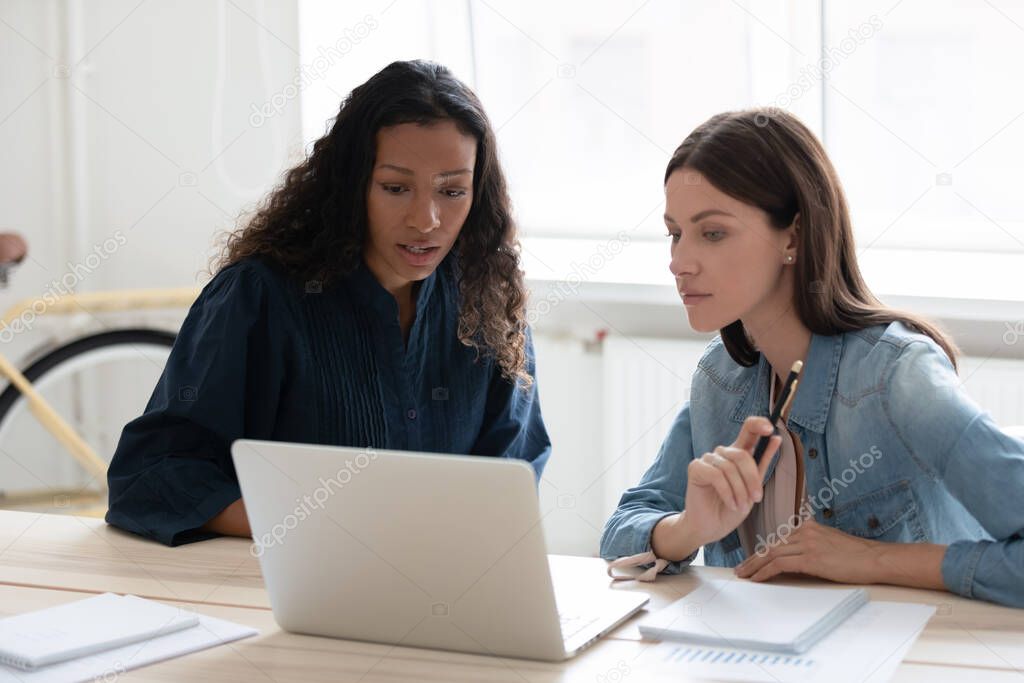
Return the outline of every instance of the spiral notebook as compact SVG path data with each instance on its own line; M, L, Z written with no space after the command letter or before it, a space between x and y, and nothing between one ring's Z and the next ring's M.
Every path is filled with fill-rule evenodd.
M97 596L33 612L0 619L0 663L26 671L116 648L197 626L199 617L193 612L132 596L106 593Z
M639 630L644 637L659 640L675 640L737 648L748 648L786 654L801 654L834 629L869 601L865 589L809 588L770 585L738 580L714 580L703 584L685 597L656 612L639 624Z

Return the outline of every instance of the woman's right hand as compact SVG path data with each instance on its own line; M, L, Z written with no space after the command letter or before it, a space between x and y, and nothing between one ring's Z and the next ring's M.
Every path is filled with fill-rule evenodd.
M686 535L700 546L719 540L737 528L749 514L755 502L759 502L763 495L762 482L775 454L781 443L781 435L772 436L760 464L755 462L752 454L760 437L772 434L773 428L768 418L752 416L746 419L735 441L729 446L720 446L689 463L685 506L680 526Z

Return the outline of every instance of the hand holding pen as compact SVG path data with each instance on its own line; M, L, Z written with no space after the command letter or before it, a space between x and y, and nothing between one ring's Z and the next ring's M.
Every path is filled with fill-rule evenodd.
M770 436L779 434L778 422L794 396L798 383L798 379L803 367L803 362L798 360L794 363L772 410L769 419L773 427L772 434L760 437L753 453L754 462L759 464L769 443Z
M683 511L676 515L666 516L656 524L652 537L652 547L659 557L676 556L684 557L702 545L719 540L732 531L746 518L753 506L763 498L763 480L782 441L777 423L795 392L802 365L798 360L788 377L769 418L754 415L747 418L734 442L728 446L721 446L692 460L687 467L687 480Z

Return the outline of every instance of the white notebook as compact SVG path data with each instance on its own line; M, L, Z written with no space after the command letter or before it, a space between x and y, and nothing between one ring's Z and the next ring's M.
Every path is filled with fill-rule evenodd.
M659 640L680 640L693 643L712 644L735 648L748 648L788 654L801 654L868 602L865 589L806 588L769 585L739 580L715 580L703 584L685 597L654 613L639 624L639 630L644 637Z
M24 670L30 670L56 663L97 653L196 626L199 622L198 616L193 612L136 597L106 593L97 596L37 611L0 619L0 663Z
M28 672L0 665L0 683L96 683L120 681L124 672L252 636L258 634L257 629L200 614L197 626L86 656L57 663ZM238 653L229 660L245 662L245 655Z

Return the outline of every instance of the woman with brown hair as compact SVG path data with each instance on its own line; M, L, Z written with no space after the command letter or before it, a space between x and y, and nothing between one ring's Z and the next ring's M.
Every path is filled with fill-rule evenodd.
M920 317L886 307L869 291L858 268L849 213L839 180L818 139L793 116L782 111L762 109L716 115L693 131L674 153L665 173L666 223L671 241L671 270L693 329L719 332L697 365L689 401L677 418L656 459L637 486L626 491L600 539L602 557L653 566L649 574L681 571L703 545L707 564L735 567L738 576L760 581L791 571L848 583L885 583L936 589L1024 607L1024 507L1018 503L1024 484L1024 442L1007 435L962 390L956 374L956 349L940 330ZM766 416L796 360L804 364L797 391L775 434ZM752 454L760 437L771 437L759 463Z
M229 452L232 441L244 438L514 458L530 461L539 478L551 449L538 402L517 237L493 131L477 97L445 68L425 61L394 62L354 90L342 103L330 132L315 142L309 158L291 170L244 227L230 235L217 272L191 308L144 414L125 427L109 470L109 523L172 546L221 534L250 535L243 502Z

